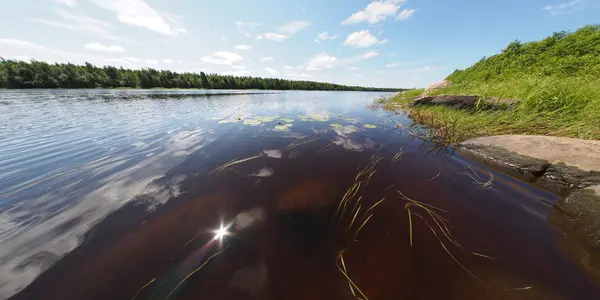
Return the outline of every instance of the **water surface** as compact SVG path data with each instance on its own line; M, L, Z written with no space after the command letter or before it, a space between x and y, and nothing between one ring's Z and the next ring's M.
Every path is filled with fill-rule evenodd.
M343 92L135 91L121 90L0 91L0 296L5 298L17 292L16 299L222 299L394 299L599 299L600 293L590 278L559 249L561 235L547 220L556 196L477 164L448 149L441 149L423 139L423 131L413 127L405 114L384 112L365 107L383 93ZM229 234L216 241L214 229L231 224Z

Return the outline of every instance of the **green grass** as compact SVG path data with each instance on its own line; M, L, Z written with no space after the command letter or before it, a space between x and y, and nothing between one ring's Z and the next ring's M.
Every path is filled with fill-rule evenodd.
M573 33L559 32L539 42L522 43L517 41L508 46L502 53L489 58L485 58L465 70L457 70L447 78L454 85L429 92L430 95L448 94L477 95L484 97L501 97L521 100L518 106L509 110L463 109L441 106L409 106L413 99L425 90L421 89L406 91L397 95L383 106L387 108L395 108L400 105L409 110L412 119L431 128L446 142L453 143L479 136L510 134L534 134L600 140L600 26L586 26Z
M488 97L496 96L519 99L520 103L515 109L505 110L464 109L442 106L422 106L409 108L411 117L417 122L445 132L444 136L445 142L453 143L479 136L510 134L529 134L574 137L584 139L600 139L600 79L538 77L531 76L511 79L500 82L479 84L475 83L461 83L435 91L431 94L472 94ZM391 102L397 104L408 104L419 91L396 96Z

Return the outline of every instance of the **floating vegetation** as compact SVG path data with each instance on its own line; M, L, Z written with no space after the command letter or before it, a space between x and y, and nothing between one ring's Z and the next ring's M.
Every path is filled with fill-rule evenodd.
M262 156L262 153L259 155L242 159L235 159L213 170L209 175L215 174L219 175L218 174L227 168L239 164L258 158Z
M404 154L403 146L401 146L399 152L396 153L392 159L392 163L395 163L401 159L403 154Z
M291 123L287 123L287 124L282 125L286 127L289 128L295 126Z
M364 124L363 127L369 129L376 129L377 127L376 125L370 124Z
M341 118L344 120L351 123L355 123L362 122L359 119L353 118Z
M280 118L281 121L287 123L295 122L294 121L294 119L286 118Z
M259 120L264 123L267 123L275 121L278 117L279 116L258 116L253 118L256 120Z
M242 121L239 119L223 119L225 120L221 120L217 123L222 124L234 123Z
M469 176L479 188L484 189L489 189L498 192L497 190L493 188L493 183L495 179L492 173L488 171L490 177L487 181L478 175L478 173L472 168L468 165L467 165L463 174Z
M347 270L346 265L344 261L343 255L344 251L343 250L338 253L336 261L336 264L339 270L344 276L348 283L350 290L354 297L355 297L360 300L368 300L368 298L354 282L350 277ZM355 289L360 295L360 297L356 295Z
M272 129L275 131L287 131L289 130L287 126L283 125L280 125L276 126Z
M259 119L246 119L248 120L244 120L243 123L244 125L255 126L262 124L262 121Z
M341 124L335 123L330 124L331 127L337 128L341 128L342 127Z

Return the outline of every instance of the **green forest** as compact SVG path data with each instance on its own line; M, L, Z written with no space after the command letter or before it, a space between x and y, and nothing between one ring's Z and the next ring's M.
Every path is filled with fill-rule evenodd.
M12 60L6 60L0 57L0 88L20 89L33 88L169 88L225 89L249 89L272 90L322 90L345 91L398 91L402 89L378 88L340 85L328 83L308 81L296 81L283 79L252 77L241 77L199 73L178 73L166 70L146 69L134 70L107 66L99 67L88 63L84 65L66 64L49 64L45 62L33 60L29 62Z

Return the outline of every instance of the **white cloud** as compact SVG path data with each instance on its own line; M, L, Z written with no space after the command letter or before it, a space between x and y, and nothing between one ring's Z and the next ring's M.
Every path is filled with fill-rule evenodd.
M259 59L261 62L273 61L275 59L272 57L263 57Z
M414 9L404 9L397 15L396 20L404 20L408 19L414 15L414 13L418 10Z
M553 16L572 13L584 10L589 3L589 0L574 0L568 2L562 3L555 5L551 5L543 7L542 10L548 14L549 16Z
M75 14L59 9L54 12L61 18L61 20L33 19L30 21L46 25L48 25L73 31L78 32L87 36L91 34L95 36L111 40L127 43L136 43L133 40L115 35L110 31L115 31L115 28L108 23L95 19L83 14Z
M154 9L142 0L91 0L93 3L102 8L116 13L119 21L123 23L148 29L169 36L177 36L188 31L179 26L177 19L165 13Z
M162 59L161 62L165 64L181 64L182 62L181 60L177 60L177 61L170 59Z
M205 56L201 58L201 61L209 63L224 65L231 65L236 62L243 60L243 57L238 54L230 52L224 51L218 51L220 52L216 52L212 55Z
M124 52L124 48L120 46L106 46L97 42L93 42L95 43L89 43L84 46L87 50L100 52L113 53L120 53Z
M158 61L154 60L146 60L146 63L150 65L157 65L158 63Z
M332 68L337 60L337 57L332 56L325 52L322 52L317 54L309 59L305 65L302 67L308 71L313 71L320 70L324 68Z
M280 42L285 40L289 38L290 36L282 34L274 33L264 33L266 34L259 35L258 34L256 38L260 40L264 39L269 40Z
M238 76L247 76L251 74L251 72L246 70L240 70L238 71L229 71L222 73L223 75Z
M360 74L354 74L353 77L361 77L364 75Z
M386 65L386 67L391 68L398 67L402 65L404 65L404 63L400 62L394 62L396 63L391 63Z
M289 22L277 28L277 32L283 34L288 35L292 35L305 28L310 27L311 23L307 21L292 21L294 22Z
M286 70L290 70L293 68L290 66L284 66L283 69Z
M134 57L123 57L122 59L126 61L137 63L135 62L141 62L141 59Z
M306 78L312 78L312 75L304 73L286 73L283 75L291 77Z
M227 41L227 38L225 37L221 37L220 40L225 41Z
M236 45L234 48L238 50L248 50L252 49L252 46L248 45Z
M378 1L374 1L368 4L364 10L357 11L348 18L342 21L341 24L352 24L359 23L365 21L371 24L375 24L385 20L389 17L395 16L400 8L404 0L382 0Z
M369 59L375 57L379 55L379 53L375 51L368 51L358 56L356 56L347 58L340 60L340 64L349 64L358 62L364 60Z
M56 2L66 5L70 7L75 7L77 4L77 0L53 0Z
M357 47L362 48L369 47L378 44L383 44L387 43L387 39L380 41L367 30L362 30L357 32L351 33L347 38L344 43L344 45Z
M355 67L349 67L348 70L351 71L356 71L360 69L361 68Z
M2 54L6 59L16 58L30 57L40 61L44 61L49 63L64 62L83 64L87 62L100 65L110 63L112 59L85 53L81 53L69 52L43 46L25 40L9 39L0 39L0 49L2 49Z
M252 22L247 22L237 21L235 22L237 30L245 36L248 37L253 37L253 35L246 29L253 29L261 25L260 23Z
M242 70L246 69L246 68L245 66L233 65L232 67L233 69Z
M327 31L320 33L315 40L315 43L321 43L321 41L332 40L336 39L339 37L336 35L329 35Z
M270 40L280 42L285 40L289 38L296 33L305 28L306 28L312 24L307 21L294 21L292 22L288 22L281 26L277 27L275 31L257 35L256 38L260 40Z
M401 74L406 73L425 73L433 71L440 69L440 67L438 66L433 66L429 65L431 66L427 66L416 68L400 70L399 70L395 72Z
M271 68L265 68L265 72L266 70L270 75L274 75L273 76L278 74L279 72Z

